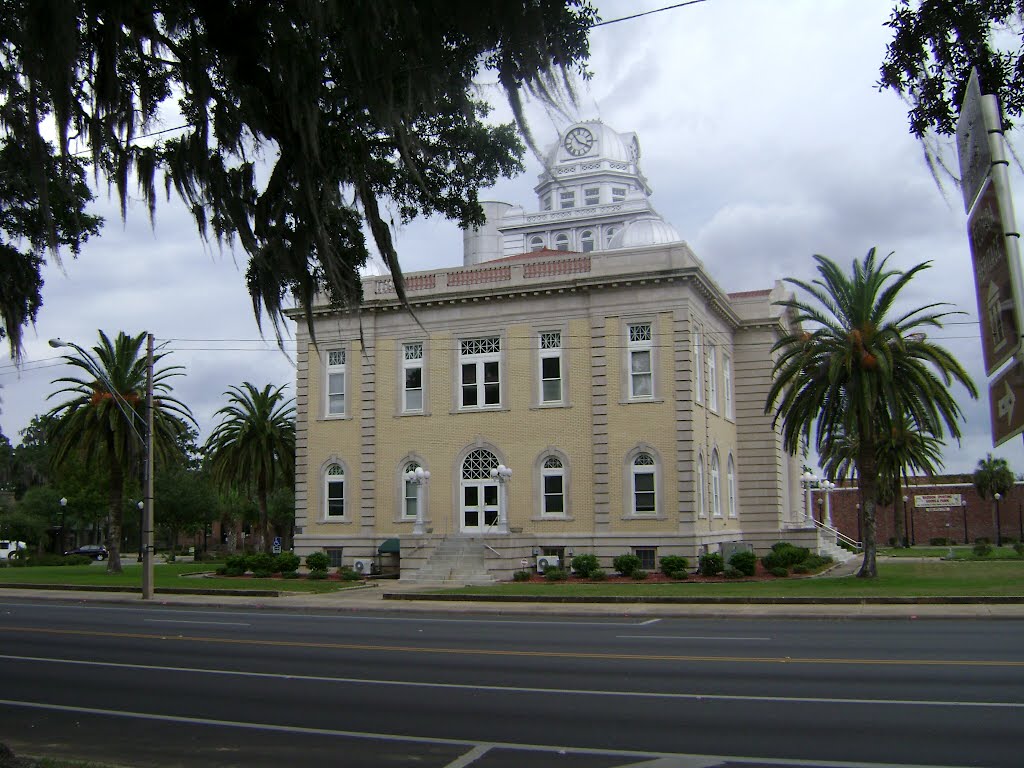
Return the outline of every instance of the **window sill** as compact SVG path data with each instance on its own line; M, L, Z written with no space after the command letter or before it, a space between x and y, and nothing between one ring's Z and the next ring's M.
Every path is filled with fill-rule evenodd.
M533 405L529 408L532 410L561 409L570 408L571 404L567 402L541 402Z
M530 522L570 522L575 520L575 516L534 516L530 518Z
M667 516L663 514L629 514L622 516L622 520L630 521L647 520L668 520Z
M432 414L428 411L401 411L396 413L395 418L416 417L420 417L429 416Z
M338 517L333 517L331 518L322 518L319 522L327 524L350 524L354 521L346 517L342 518Z
M352 420L353 416L346 414L329 414L318 417L317 421L339 421Z
M657 404L666 402L663 398L647 397L642 398L635 398L621 399L619 402L620 405L645 404L653 403Z
M466 408L462 407L450 411L450 415L465 414L471 414L485 412L505 412L510 410L509 406L497 406L473 407Z

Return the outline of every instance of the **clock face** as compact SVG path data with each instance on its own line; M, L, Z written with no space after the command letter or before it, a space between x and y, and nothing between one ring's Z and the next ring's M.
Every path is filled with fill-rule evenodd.
M564 140L564 146L567 152L574 156L581 156L587 153L594 145L594 138L590 131L583 127L577 127L568 132Z

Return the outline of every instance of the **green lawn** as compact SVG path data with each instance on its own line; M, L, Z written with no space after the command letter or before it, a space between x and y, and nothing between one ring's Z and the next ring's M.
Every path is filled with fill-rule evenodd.
M937 558L946 558L950 550L950 546L914 546L909 548L879 548L878 553L881 556L901 558L918 558L922 557ZM985 561L996 560L1017 560L1024 561L1024 557L1018 555L1011 544L998 548L993 545L993 552L985 557L977 557L973 551L973 546L965 546L961 545L952 547L954 559Z
M185 578L187 574L210 572L216 569L217 564L205 563L159 563L154 568L156 589L175 587L210 589L263 589L300 592L331 592L357 585L360 582L341 582L328 580L229 578ZM98 586L141 586L142 566L138 564L123 564L123 574L116 575L106 574L105 563L79 566L0 567L0 585L24 583L54 585Z
M503 583L495 586L471 587L447 591L463 594L608 596L747 597L852 597L870 596L891 597L942 596L1024 596L1024 561L1008 562L937 562L879 563L879 578L870 580L847 577L788 578L762 582L722 582L708 583L686 582L662 583L576 583L572 581L549 583Z

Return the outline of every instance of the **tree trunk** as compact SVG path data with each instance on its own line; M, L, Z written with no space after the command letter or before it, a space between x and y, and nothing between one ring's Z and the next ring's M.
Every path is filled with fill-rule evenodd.
M904 547L908 546L905 515L906 505L902 500L902 494L900 490L899 482L897 482L894 489L893 498L894 526L894 534L897 546Z
M259 487L257 495L257 499L259 514L258 529L256 547L256 551L270 553L271 549L269 535L268 495L265 488Z
M876 547L876 519L877 473L874 441L864 440L862 437L860 454L858 464L858 481L862 503L862 532L864 551L864 560L857 576L863 578L877 578ZM866 435L867 431L862 429L862 435Z
M110 524L109 541L107 542L108 554L107 572L120 574L122 570L120 551L122 528L123 482L123 471L116 461L112 461L110 467L109 501L110 507Z

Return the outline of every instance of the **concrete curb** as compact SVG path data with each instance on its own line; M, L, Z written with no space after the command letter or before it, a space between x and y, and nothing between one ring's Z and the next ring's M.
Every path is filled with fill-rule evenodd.
M989 605L993 604L1024 605L1024 596L930 596L908 597L875 597L871 596L823 598L811 597L684 597L654 596L573 596L450 594L412 593L383 593L381 599L388 600L451 602L478 602L564 604L598 603L623 604L735 605L918 605L941 604L964 605Z
M6 583L1 585L3 589L43 590L83 592L118 593L141 593L141 587L127 586L95 585L66 585L19 583ZM293 593L274 590L251 589L181 588L174 587L166 588L154 588L154 594L201 595L223 595L247 597L279 597Z

